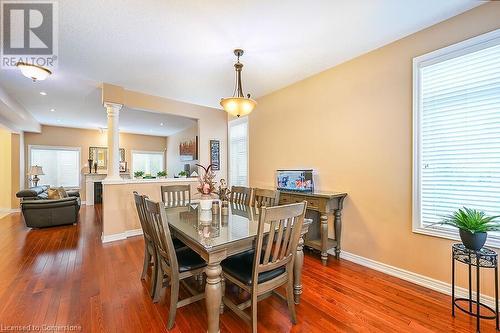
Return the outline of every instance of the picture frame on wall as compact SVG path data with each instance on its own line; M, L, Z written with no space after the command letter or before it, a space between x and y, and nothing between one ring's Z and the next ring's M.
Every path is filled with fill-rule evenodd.
M108 154L107 147L89 147L89 159L93 160L97 165L98 169L107 169L108 158ZM125 160L125 151L124 147L119 149L120 162L124 162Z
M220 141L218 140L210 140L210 163L212 166L212 170L217 171L221 170L220 169Z
M190 139L186 139L180 142L179 146L179 150L180 160L183 161L193 161L198 159L198 136L194 136L196 137Z
M119 172L126 172L127 170L127 163L126 161L122 161L120 162L119 163Z

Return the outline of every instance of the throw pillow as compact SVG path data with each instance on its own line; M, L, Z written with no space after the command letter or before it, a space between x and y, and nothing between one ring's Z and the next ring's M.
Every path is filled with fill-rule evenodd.
M47 192L49 201L51 199L61 199L60 193L58 189L54 189L50 188Z
M58 192L59 192L61 198L67 198L68 196L68 195L65 189L62 186L58 188Z

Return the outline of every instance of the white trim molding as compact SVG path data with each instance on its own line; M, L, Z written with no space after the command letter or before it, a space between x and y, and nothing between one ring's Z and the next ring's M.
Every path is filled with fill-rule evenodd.
M122 233L113 234L109 235L102 235L101 240L102 238L102 243L107 243L122 240L124 240L131 237L138 236L143 234L142 229L131 229L133 230L128 230Z
M451 284L409 271L383 263L348 252L342 251L340 255L341 258L355 263L401 279L430 289L447 295L451 295ZM492 297L487 295L481 294L481 302L495 309L495 299ZM455 286L455 297L468 297L468 290L464 288ZM475 298L475 292L473 292L473 298ZM334 255L333 250L330 254Z

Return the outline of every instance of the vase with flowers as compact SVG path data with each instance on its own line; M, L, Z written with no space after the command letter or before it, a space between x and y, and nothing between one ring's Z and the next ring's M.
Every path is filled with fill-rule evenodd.
M201 172L199 178L198 176L199 183L197 187L198 192L201 194L200 206L201 210L211 210L212 207L213 195L216 189L215 186L215 174L212 170L212 165L205 167L199 164L195 164L199 167L203 169L203 172Z

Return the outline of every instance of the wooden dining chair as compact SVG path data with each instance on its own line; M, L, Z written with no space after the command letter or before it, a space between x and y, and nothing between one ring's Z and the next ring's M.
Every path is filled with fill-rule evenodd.
M249 206L250 204L252 189L250 188L239 186L232 186L230 196L230 202L232 203L244 205Z
M170 304L167 328L170 330L174 325L176 312L177 308L193 303L204 298L204 293L197 293L187 284L182 280L203 273L206 263L197 253L188 248L175 249L168 225L164 205L145 198L146 214L154 230L154 238L158 257L157 282L156 284L155 301L159 301L159 296L164 285L164 280L170 284ZM181 283L194 295L179 301L179 285Z
M262 207L260 215L255 249L229 257L221 263L224 279L233 283L251 295L250 300L237 305L223 295L223 303L243 319L250 322L253 333L257 332L257 302L269 296L274 293L286 299L293 324L296 324L296 317L293 290L293 268L294 260L303 225L307 202L298 203L273 207ZM282 285L286 285L286 298L274 291ZM251 317L244 311L242 311L251 306Z
M257 207L270 207L277 206L279 203L279 198L280 192L275 190L271 190L255 188L253 191L254 191L253 197L252 206Z
M146 215L144 196L140 195L135 191L133 193L136 207L139 219L143 233L144 241L144 252L143 269L141 275L141 279L145 281L149 267L152 266L151 273L151 283L150 294L152 298L156 289L156 281L157 255L153 237L153 232Z
M172 207L189 205L191 202L191 190L190 185L171 185L167 186L161 186L161 197L163 201L167 207Z

